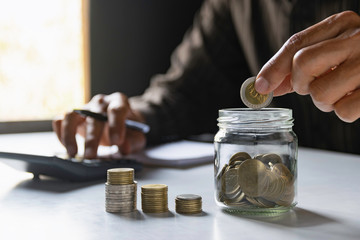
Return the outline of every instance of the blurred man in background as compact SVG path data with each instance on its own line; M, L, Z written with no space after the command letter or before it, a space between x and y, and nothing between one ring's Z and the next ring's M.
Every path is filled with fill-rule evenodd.
M186 34L182 42L175 50L171 58L171 65L167 73L153 77L149 88L140 96L128 98L121 91L121 86L113 86L121 92L108 95L97 95L85 106L88 110L108 114L108 122L102 122L70 112L55 120L52 126L71 157L77 153L75 135L80 132L85 138L85 158L96 158L98 144L117 145L123 154L135 152L145 147L146 143L157 143L181 138L206 132L216 132L216 120L219 109L231 107L243 107L239 95L239 90L242 82L251 76L258 76L255 85L257 91L264 94L274 91L273 107L284 107L293 109L295 121L294 131L299 135L299 145L360 154L360 125L358 121L360 113L360 18L358 14L360 7L359 1L305 1L273 0L269 1L253 0L205 0L191 27ZM145 136L143 133L125 128L125 118L145 122L151 126L151 132Z

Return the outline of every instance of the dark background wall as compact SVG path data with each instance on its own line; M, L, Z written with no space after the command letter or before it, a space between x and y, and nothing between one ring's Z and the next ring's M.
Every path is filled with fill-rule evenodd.
M90 66L91 96L100 93L108 94L118 90L130 96L141 94L148 85L152 75L159 73L164 73L169 66L171 53L174 49L181 41L184 34L191 25L195 14L198 10L201 4L202 0L181 1L177 0L168 1L164 0L90 0Z

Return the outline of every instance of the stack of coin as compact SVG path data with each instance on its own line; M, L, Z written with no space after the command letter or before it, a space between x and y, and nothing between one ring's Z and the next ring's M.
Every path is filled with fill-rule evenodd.
M137 184L134 180L134 169L130 168L114 168L107 171L107 181L105 184L105 207L107 212L113 212L124 213L131 212L136 210L136 206L137 200L136 201L137 191Z
M141 187L142 207L143 212L148 213L160 213L167 212L168 210L168 186L164 184L149 184Z
M183 195L178 195L175 200L176 210L177 213L184 214L192 214L201 213L202 211L202 200L201 196L193 194L181 194Z
M121 185L132 184L134 181L134 169L130 168L112 168L114 169L109 169L107 172L107 183L111 184L112 185Z

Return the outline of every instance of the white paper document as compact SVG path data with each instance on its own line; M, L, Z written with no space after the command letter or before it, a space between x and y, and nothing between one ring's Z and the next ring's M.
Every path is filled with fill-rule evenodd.
M212 143L197 142L193 141L184 140L178 141L164 144L146 149L142 152L127 156L130 158L133 158L147 165L153 165L173 167L186 167L194 165L213 162L214 160L214 148Z

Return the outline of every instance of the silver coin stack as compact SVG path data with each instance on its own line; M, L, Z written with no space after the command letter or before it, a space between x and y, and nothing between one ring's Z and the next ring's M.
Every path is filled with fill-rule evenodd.
M126 213L131 212L136 210L137 202L137 183L134 179L134 169L130 168L115 168L107 170L107 181L105 184L105 207L107 212L116 213Z

